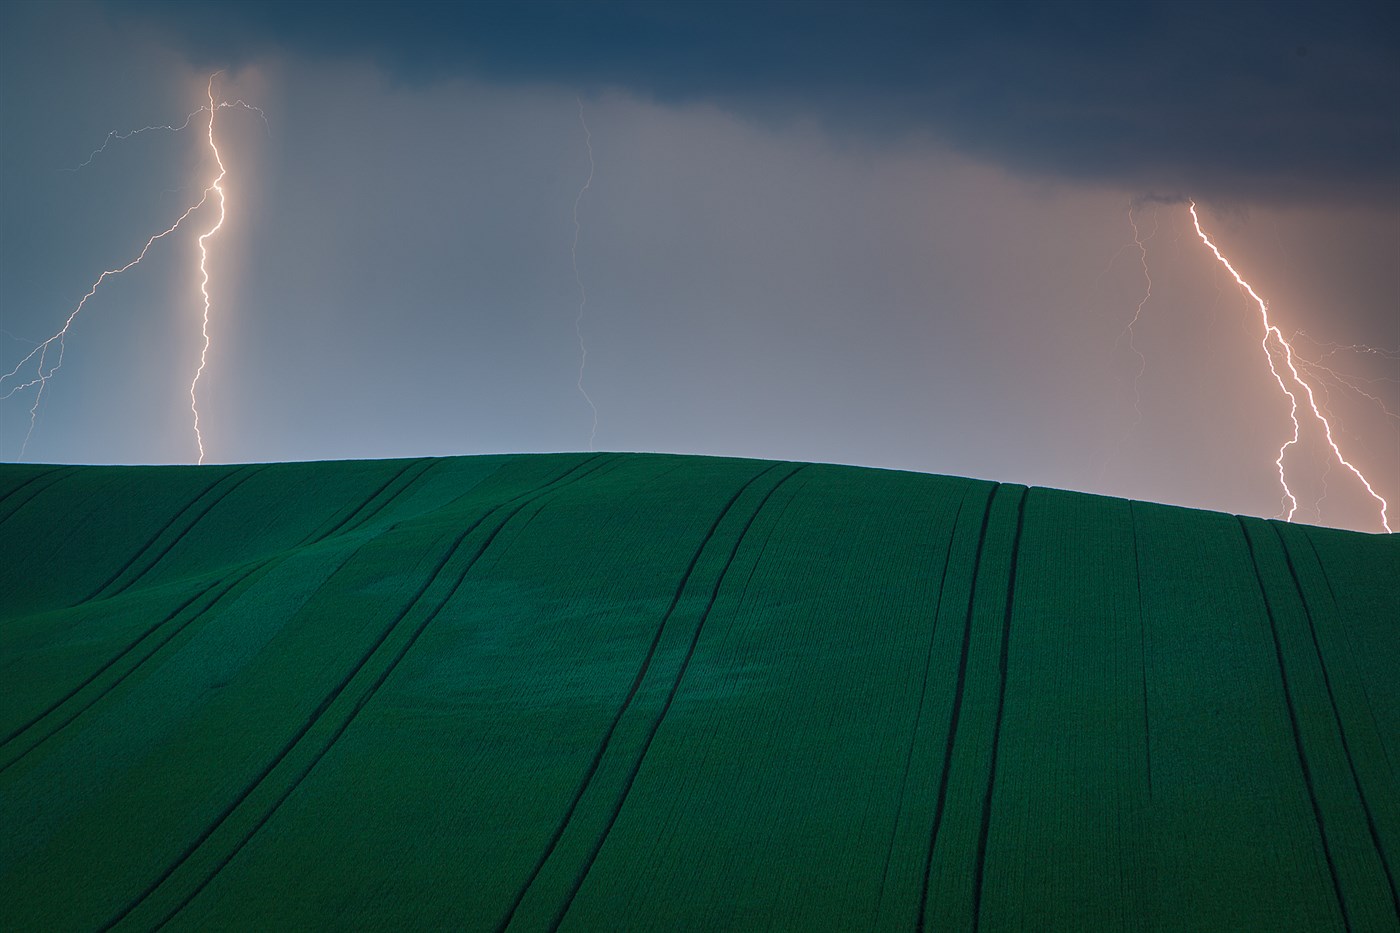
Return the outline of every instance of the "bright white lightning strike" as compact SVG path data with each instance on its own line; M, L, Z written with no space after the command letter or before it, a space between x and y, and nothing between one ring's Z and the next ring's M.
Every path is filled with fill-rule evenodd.
M1275 363L1274 351L1268 346L1271 337L1277 345L1293 382L1302 388L1307 397L1309 408L1322 427L1327 441L1338 463L1347 468L1361 483L1371 497L1379 503L1381 525L1387 533L1391 531L1387 517L1388 503L1375 490L1361 471L1345 458L1333 437L1331 423L1318 406L1312 387L1300 374L1296 365L1294 349L1279 328L1270 321L1267 304L1222 254L1201 227L1195 202L1191 200L1189 209L1197 235L1241 287L1246 291L1259 307L1264 328L1264 336L1261 342L1271 372L1290 402L1293 434L1280 448L1276 463L1288 508L1286 518L1291 521L1298 507L1297 500L1288 485L1284 462L1287 449L1299 442L1300 424L1298 418L1299 400L1295 391L1289 387Z
M203 297L203 314L201 331L203 339L199 364L190 386L190 400L198 452L198 463L202 465L205 455L196 392L196 388L207 364L207 357L210 346L209 326L211 301L208 289L209 282L207 241L216 234L223 224L226 216L226 198L221 184L226 174L226 170L214 138L214 122L217 109L212 92L212 85L215 75L211 75L207 89L209 100L209 118L207 140L220 172L206 192L213 191L217 193L219 204L219 216L217 222L207 231L198 238L201 278L200 290Z
M587 351L582 330L582 324L587 298L586 290L580 275L577 258L577 251L580 235L579 206L593 179L595 165L591 145L591 134L586 123L582 101L578 98L579 119L585 135L584 139L589 161L589 173L574 202L573 212L574 235L571 250L571 262L580 297L575 323L580 356L577 387L592 412L592 424L589 437L589 450L594 451L598 424L598 412L596 406L584 387L584 378L587 356Z

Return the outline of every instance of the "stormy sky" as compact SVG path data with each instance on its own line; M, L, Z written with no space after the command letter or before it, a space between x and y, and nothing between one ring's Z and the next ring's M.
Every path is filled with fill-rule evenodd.
M0 356L6 372L59 327L101 272L126 263L198 198L215 173L202 113L183 131L154 130L113 142L84 166L110 132L180 122L203 103L212 72L216 100L255 104L217 110L215 132L226 166L227 222L210 241L211 353L197 395L210 462L588 449L593 415L578 387L580 281L586 290L584 387L597 408L599 450L652 450L852 463L1032 483L1272 517L1281 507L1275 456L1292 431L1288 401L1269 372L1259 312L1195 235L1185 199L1291 340L1344 453L1388 499L1399 499L1400 383L1400 13L1389 3L343 3L10 3L0 8ZM190 462L196 455L188 393L201 342L197 237L217 219L208 206L94 295L66 334L62 368L48 381L23 459L46 462ZM1378 531L1377 507L1307 421L1285 460L1303 520ZM20 460L35 396L33 386L0 401L0 458ZM31 361L0 392L34 377ZM1146 247L1146 276L1128 207Z

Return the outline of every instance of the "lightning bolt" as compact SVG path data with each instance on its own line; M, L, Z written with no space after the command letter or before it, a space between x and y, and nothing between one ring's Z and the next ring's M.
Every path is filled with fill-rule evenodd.
M30 411L30 421L20 452L20 460L24 457L36 425L38 412L48 383L62 366L66 347L66 339L75 322L93 297L107 280L129 270L143 261L156 242L172 234L216 194L219 204L218 220L199 237L201 282L200 290L203 298L203 344L199 365L190 387L191 406L200 464L205 454L199 422L196 388L206 366L210 346L209 323L211 307L209 284L207 241L222 227L226 216L226 199L222 184L226 170L214 138L215 116L219 110L235 107L256 111L267 125L266 114L260 109L242 101L216 102L211 89L217 72L210 76L206 91L209 103L188 115L184 123L144 127L124 133L113 131L79 168L87 166L113 142L153 130L179 131L188 127L197 115L208 112L207 140L219 169L218 175L210 185L204 188L198 201L192 204L169 226L148 238L135 257L124 264L102 272L68 315L57 332L37 345L9 371L0 375L0 389L9 383L0 400L7 399L26 389L37 387ZM33 363L32 378L19 374ZM49 364L51 354L57 356L53 363Z
M1323 429L1327 443L1337 461L1357 478L1370 496L1379 504L1380 522L1386 533L1391 531L1387 517L1388 503L1373 487L1361 471L1344 457L1334 438L1331 423L1318 406L1312 386L1301 376L1297 367L1293 347L1277 326L1270 320L1267 304L1224 256L1201 227L1195 201L1189 201L1189 210L1197 235L1238 284L1245 290L1258 306L1264 328L1264 335L1261 342L1271 373L1290 402L1290 416L1293 427L1292 437L1280 447L1276 463L1288 510L1286 517L1290 522L1298 507L1298 502L1288 484L1284 461L1288 449L1298 443L1300 435L1300 423L1298 419L1299 399L1297 392L1289 386L1289 381L1302 389L1312 413ZM1291 379L1286 382L1275 361L1276 355L1281 357ZM1269 348L1271 339L1277 348Z
M575 321L575 327L580 355L577 385L578 390L592 411L592 424L589 437L589 450L594 451L598 421L598 409L584 387L584 378L587 356L582 326L587 299L587 295L578 267L577 252L580 235L579 206L593 179L595 166L591 141L591 134L586 122L581 98L576 98L578 105L579 120L584 132L584 140L589 162L589 173L577 196L573 206L574 235L571 250L571 259L573 271L580 298Z
M202 465L205 457L205 450L201 431L196 389L206 367L208 354L211 343L209 331L211 300L208 288L210 278L207 266L208 256L207 241L217 233L224 223L226 215L226 197L221 183L226 175L226 170L214 138L214 128L216 108L212 91L212 85L217 73L210 77L207 90L209 101L208 143L219 169L218 175L205 192L213 191L218 195L219 213L217 222L199 238L201 282L200 289L203 299L202 335L203 339L199 364L190 386L190 405L193 416L193 424L198 450L198 463Z

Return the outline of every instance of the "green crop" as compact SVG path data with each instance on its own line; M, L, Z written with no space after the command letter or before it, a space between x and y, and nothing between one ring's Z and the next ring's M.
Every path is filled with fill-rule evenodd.
M574 454L214 467L0 467L0 930L178 929L761 930L1397 930L1400 851L1400 540L1009 484L836 466L658 455Z

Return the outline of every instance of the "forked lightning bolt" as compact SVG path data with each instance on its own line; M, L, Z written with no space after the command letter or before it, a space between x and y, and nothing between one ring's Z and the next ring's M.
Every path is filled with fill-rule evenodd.
M173 233L214 195L219 200L218 220L199 237L201 282L200 289L203 300L202 348L199 365L189 388L199 462L203 462L205 452L199 421L196 388L207 364L210 339L208 328L211 308L208 265L208 241L223 225L226 214L225 194L222 184L226 170L214 138L215 116L220 109L239 107L257 112L267 123L264 111L240 101L216 102L211 89L217 73L210 77L206 90L210 104L192 112L181 125L148 126L125 133L110 132L102 146L95 150L80 167L88 165L115 140L121 140L154 129L177 131L188 127L196 115L207 112L209 116L206 138L219 170L212 183L204 188L198 201L191 205L168 227L150 237L134 258L123 265L102 272L66 318L61 328L46 340L36 346L8 372L0 376L0 386L11 383L0 399L6 399L25 389L37 387L30 411L30 423L19 455L23 458L37 422L37 416L48 382L62 366L67 337L76 320L99 289L109 278L125 272L141 262L155 243ZM32 378L20 376L20 372L33 362ZM49 366L49 358L54 352L57 359Z
M1336 460L1356 477L1379 506L1381 525L1387 533L1391 531L1387 518L1388 503L1374 488L1361 471L1344 457L1334 438L1331 423L1319 407L1312 388L1299 372L1293 347L1280 330L1270 319L1267 304L1224 256L1201 227L1195 202L1191 200L1189 209L1197 235L1240 286L1244 289L1258 306L1264 326L1264 335L1261 343L1271 372L1291 405L1290 415L1293 427L1292 436L1280 448L1276 463L1287 506L1286 518L1291 521L1298 508L1298 502L1288 484L1284 461L1289 448L1299 443L1300 425L1298 418L1299 398L1296 390L1290 387L1290 382L1303 390L1312 413L1323 429L1328 444ZM1286 381L1275 361L1276 354L1281 356L1290 378ZM1270 348L1271 340L1277 345L1277 351Z
M571 250L571 262L580 297L575 323L580 355L577 388L592 411L592 424L589 437L589 450L594 451L598 424L598 412L596 406L584 387L584 378L587 356L587 350L583 336L582 325L587 299L587 294L579 271L577 253L580 234L579 206L593 179L595 165L591 145L591 134L586 123L582 101L578 98L579 119L585 135L584 141L589 161L589 173L574 202L573 212L574 235Z

